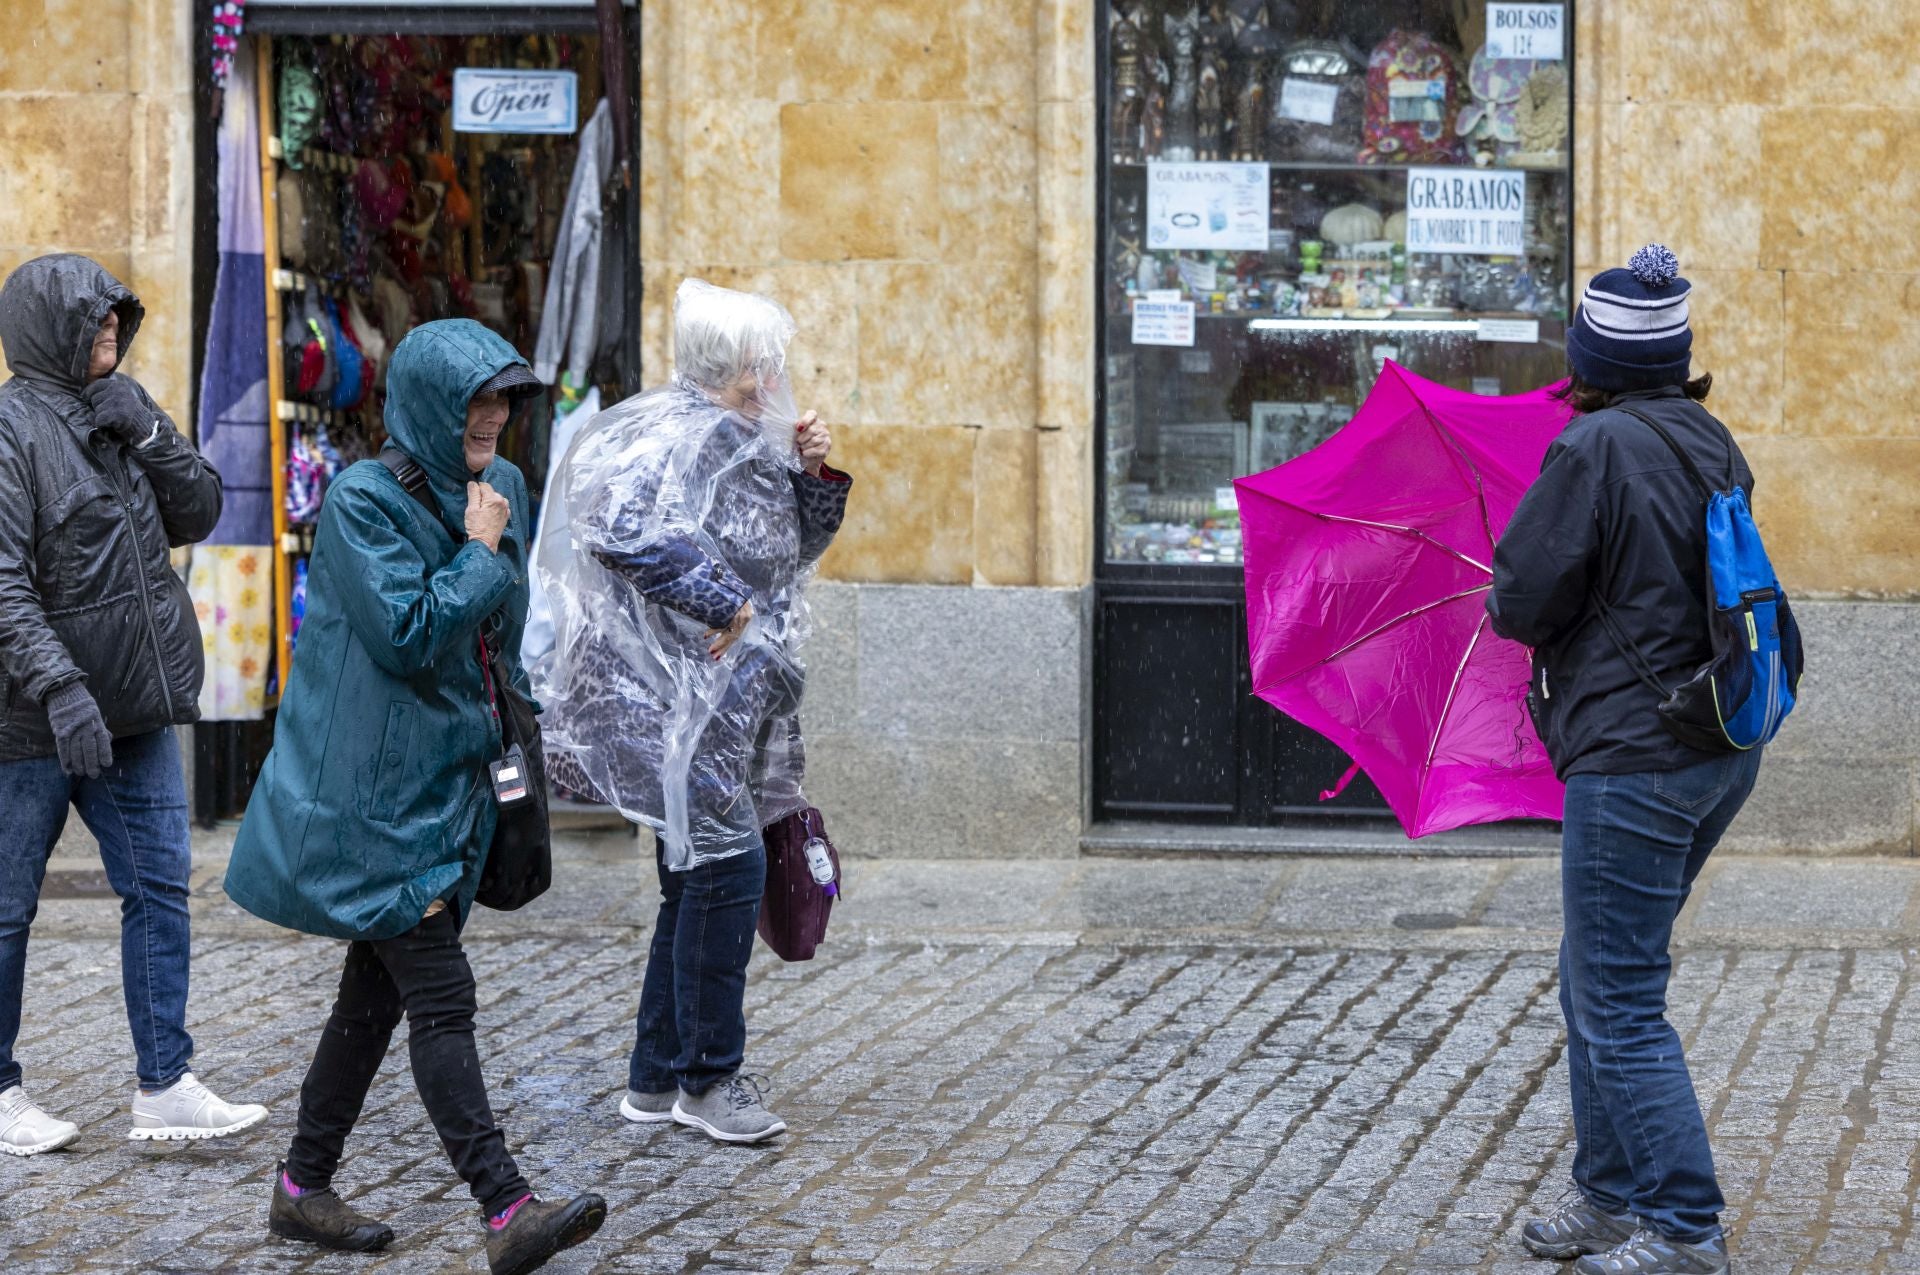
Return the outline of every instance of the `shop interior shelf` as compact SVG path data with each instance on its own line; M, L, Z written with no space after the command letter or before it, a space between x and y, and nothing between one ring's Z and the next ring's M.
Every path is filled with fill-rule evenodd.
M1333 161L1298 160L1294 161L1266 161L1273 172L1321 172L1364 173L1388 175L1416 166L1405 164L1375 164ZM1471 163L1417 165L1421 167L1456 167L1486 171L1505 171L1539 173L1553 175L1567 173L1570 167L1567 157L1562 157L1559 163L1545 166L1500 164L1482 166ZM1144 173L1150 165L1145 162L1112 161L1113 170Z
M1220 321L1243 323L1258 331L1384 331L1477 332L1480 320L1538 320L1545 324L1563 322L1556 316L1510 312L1483 312L1370 319L1348 318L1279 317L1259 310L1228 313L1197 313L1194 318L1199 322ZM1109 321L1118 324L1126 323L1132 316L1122 312L1109 315Z

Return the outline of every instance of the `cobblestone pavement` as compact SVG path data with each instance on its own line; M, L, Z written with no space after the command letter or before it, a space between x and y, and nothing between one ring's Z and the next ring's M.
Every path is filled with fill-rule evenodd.
M527 1175L549 1193L598 1189L612 1206L599 1238L550 1266L555 1271L1329 1272L1551 1272L1516 1246L1516 1220L1559 1193L1568 1172L1570 1130L1553 978L1553 862L1318 861L852 863L845 919L818 961L790 967L759 954L749 991L750 1068L766 1073L793 1132L770 1149L719 1148L681 1129L632 1127L616 1115L644 951L645 904L630 841L586 838L572 842L555 895L516 917L481 916L468 944L480 984L485 1066L505 1129ZM86 1130L73 1150L0 1165L0 1269L13 1275L75 1271L415 1272L484 1270L477 1219L425 1120L397 1045L379 1079L338 1184L359 1207L389 1220L402 1238L382 1257L326 1256L264 1236L269 1173L291 1130L297 1088L337 972L339 947L253 924L218 896L219 846L209 845L199 872L192 1020L204 1079L225 1094L272 1105L269 1128L226 1143L159 1147L125 1141L131 1060L120 997L115 912L78 855L58 860L32 951L22 1053L32 1091ZM1729 860L1714 867L1690 911L1673 999L1713 1128L1742 1273L1920 1271L1910 1176L1920 1145L1920 998L1912 864Z

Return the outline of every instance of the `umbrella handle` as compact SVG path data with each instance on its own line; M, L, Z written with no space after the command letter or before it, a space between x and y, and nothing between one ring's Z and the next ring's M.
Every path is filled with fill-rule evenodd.
M1359 763L1355 762L1347 770L1331 789L1319 793L1319 800L1324 802L1333 800L1343 794L1360 773L1361 767Z

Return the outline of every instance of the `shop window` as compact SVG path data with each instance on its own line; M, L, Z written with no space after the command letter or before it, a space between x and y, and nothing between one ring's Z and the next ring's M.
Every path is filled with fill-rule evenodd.
M1103 0L1105 90L1102 272L1104 413L1103 554L1105 563L1238 567L1242 544L1231 479L1277 465L1320 444L1351 417L1388 359L1454 388L1498 395L1531 389L1561 376L1570 297L1572 5L1449 0L1231 0L1195 6Z

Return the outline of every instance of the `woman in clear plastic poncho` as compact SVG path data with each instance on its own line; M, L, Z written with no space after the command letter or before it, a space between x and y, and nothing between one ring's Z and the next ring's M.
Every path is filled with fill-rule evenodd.
M679 1119L728 1141L756 1141L785 1129L761 1106L759 1087L738 1074L745 1043L744 984L765 876L764 827L803 808L804 751L797 712L805 678L798 652L808 628L802 585L840 527L852 481L824 464L832 440L814 414L797 415L786 376L785 351L796 329L786 311L767 298L687 281L675 299L675 374L670 382L605 410L585 426L549 485L549 530L536 567L551 601L556 645L531 670L554 781L597 796L657 832L662 903L643 991L625 1115L637 1121Z

